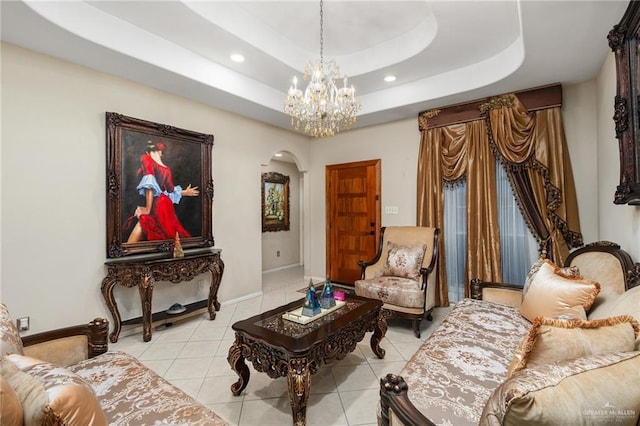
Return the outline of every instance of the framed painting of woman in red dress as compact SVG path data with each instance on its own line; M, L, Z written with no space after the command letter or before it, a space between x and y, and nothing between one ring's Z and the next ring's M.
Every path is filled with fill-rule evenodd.
M196 132L126 116L117 113L106 112L107 156L107 258L116 258L133 254L156 253L171 253L175 242L178 238L183 249L213 247L212 225L213 183L211 168L212 160L213 135Z

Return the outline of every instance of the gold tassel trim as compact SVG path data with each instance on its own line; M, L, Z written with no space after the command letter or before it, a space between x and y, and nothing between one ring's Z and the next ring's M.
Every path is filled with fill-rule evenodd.
M51 406L48 404L43 407L44 417L42 420L42 426L64 426L65 424L62 419L61 415L57 414Z
M629 323L633 329L635 338L637 338L640 333L640 324L635 318L630 315L622 315L601 319L592 320L570 319L566 320L543 317L534 318L533 327L538 328L543 325L547 325L553 327L570 329L572 328L591 329L595 329L603 327L619 325L620 324Z

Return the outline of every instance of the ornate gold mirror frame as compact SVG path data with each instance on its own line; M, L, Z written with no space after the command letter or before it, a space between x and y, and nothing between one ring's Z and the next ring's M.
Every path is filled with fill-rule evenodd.
M610 46L615 55L617 83L617 91L614 107L614 117L616 136L619 142L620 162L620 183L617 187L614 198L614 204L640 205L640 1L630 1L629 5L619 24L610 31L607 38Z

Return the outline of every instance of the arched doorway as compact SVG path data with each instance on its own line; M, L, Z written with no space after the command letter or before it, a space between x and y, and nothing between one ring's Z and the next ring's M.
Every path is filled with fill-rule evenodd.
M305 174L300 168L299 162L295 155L287 151L279 151L274 153L268 163L262 165L262 173L276 173L288 177L289 183L289 216L290 226L288 231L262 232L262 270L263 274L291 268L298 268L303 272L305 261L305 223L304 219L305 203Z

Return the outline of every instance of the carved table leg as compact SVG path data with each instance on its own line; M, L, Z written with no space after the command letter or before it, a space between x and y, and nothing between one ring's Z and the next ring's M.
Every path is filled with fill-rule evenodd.
M307 358L294 358L289 360L288 371L288 390L290 399L290 403L292 408L293 422L295 426L304 426L306 422L306 409L310 391L310 372Z
M370 346L373 351L380 359L384 358L385 354L385 350L379 346L380 341L384 338L387 330L387 325L385 317L382 310L379 311L373 333L370 340Z
M219 256L215 256L213 263L211 267L211 279L207 306L210 320L214 320L216 316L216 311L220 311L220 303L218 302L217 295L219 287L224 270L224 263Z
M242 354L242 338L237 336L235 341L229 350L227 360L231 367L239 377L238 381L231 385L231 391L234 396L239 396L242 391L246 388L250 377L250 373L249 369L245 363L245 360Z
M151 274L146 273L141 277L141 281L138 286L142 307L143 331L143 339L146 343L151 340L152 332L152 297L154 280Z
M109 275L103 279L101 287L101 291L107 305L107 306L111 313L113 318L114 328L113 332L109 336L109 338L112 343L116 343L118 339L119 334L121 330L121 319L117 305L113 296L113 289L117 282L117 280Z

